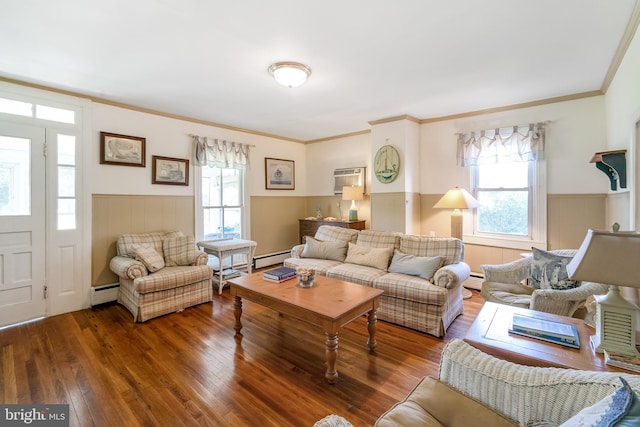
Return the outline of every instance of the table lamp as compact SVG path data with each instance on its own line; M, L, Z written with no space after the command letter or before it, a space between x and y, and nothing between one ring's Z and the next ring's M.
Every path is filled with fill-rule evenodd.
M352 203L349 212L349 221L358 221L357 212L356 201L363 200L364 196L364 186L343 186L342 200L349 201L349 199Z
M434 208L443 208L454 209L454 210L451 216L451 236L462 240L463 220L461 209L467 209L479 207L478 201L470 194L465 190L456 186L455 188L450 190L434 205Z
M640 288L640 234L633 232L619 232L599 231L590 229L578 251L566 268L570 279L601 283L609 285L609 294L601 296L596 296L597 304L596 334L591 337L591 343L597 353L605 351L612 353L634 357L640 356L636 348L636 323L637 307L623 298L620 293L619 286L624 286Z

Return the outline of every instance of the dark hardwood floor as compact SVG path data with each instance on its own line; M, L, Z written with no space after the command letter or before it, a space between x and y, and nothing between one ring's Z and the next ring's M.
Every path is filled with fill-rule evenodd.
M379 320L377 331L378 348L375 354L368 354L366 321L362 317L341 329L337 365L340 378L334 386L325 382L324 333L318 328L244 300L242 337L234 337L233 303L227 288L220 297L215 292L213 304L204 304L139 324L134 323L131 315L123 306L112 304L53 317L0 331L0 402L5 403L66 403L70 405L70 426L168 426L191 425L232 426L312 426L314 422L332 413L343 416L356 426L370 426L385 411L408 394L424 375L436 376L441 350L448 339L464 336L484 301L476 290L472 298L464 301L465 313L456 320L443 340Z

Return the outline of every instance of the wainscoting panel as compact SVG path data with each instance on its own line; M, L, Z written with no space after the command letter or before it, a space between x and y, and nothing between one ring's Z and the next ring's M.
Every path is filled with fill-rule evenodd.
M253 196L251 200L251 212L250 216L251 226L251 240L257 241L256 255L267 254L288 250L299 243L298 231L299 227L299 219L307 217L306 208L307 198L294 196Z
M179 230L186 234L195 235L194 214L194 196L158 196L136 195L113 195L93 194L92 202L92 286L118 282L117 276L110 271L109 262L116 253L115 244L119 235L125 233L137 233L166 230Z

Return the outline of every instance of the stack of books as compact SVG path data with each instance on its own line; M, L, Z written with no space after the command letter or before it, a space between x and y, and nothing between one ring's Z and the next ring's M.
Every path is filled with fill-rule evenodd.
M509 332L569 347L579 349L580 345L579 337L576 325L540 319L535 317L517 314L514 314L511 328Z
M269 281L279 283L292 279L296 277L296 270L292 268L285 267L282 267L271 270L263 272L263 279Z
M634 357L626 356L608 352L605 349L604 352L605 360L606 364L614 366L635 372L640 372L640 357Z

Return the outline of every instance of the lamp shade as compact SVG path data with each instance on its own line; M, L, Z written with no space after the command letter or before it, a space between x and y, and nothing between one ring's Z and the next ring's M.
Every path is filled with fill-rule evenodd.
M640 287L640 234L632 232L612 232L606 231L588 230L587 234L578 251L566 268L569 276L572 280L581 280L619 286Z
M475 208L479 206L478 201L469 193L465 190L456 186L455 188L448 191L434 206L434 208L466 209Z
M359 201L364 199L364 186L343 186L342 200L348 201L352 201L354 200Z
M303 84L311 74L311 69L303 64L295 62L279 62L271 65L268 70L279 84L291 88L299 86Z

